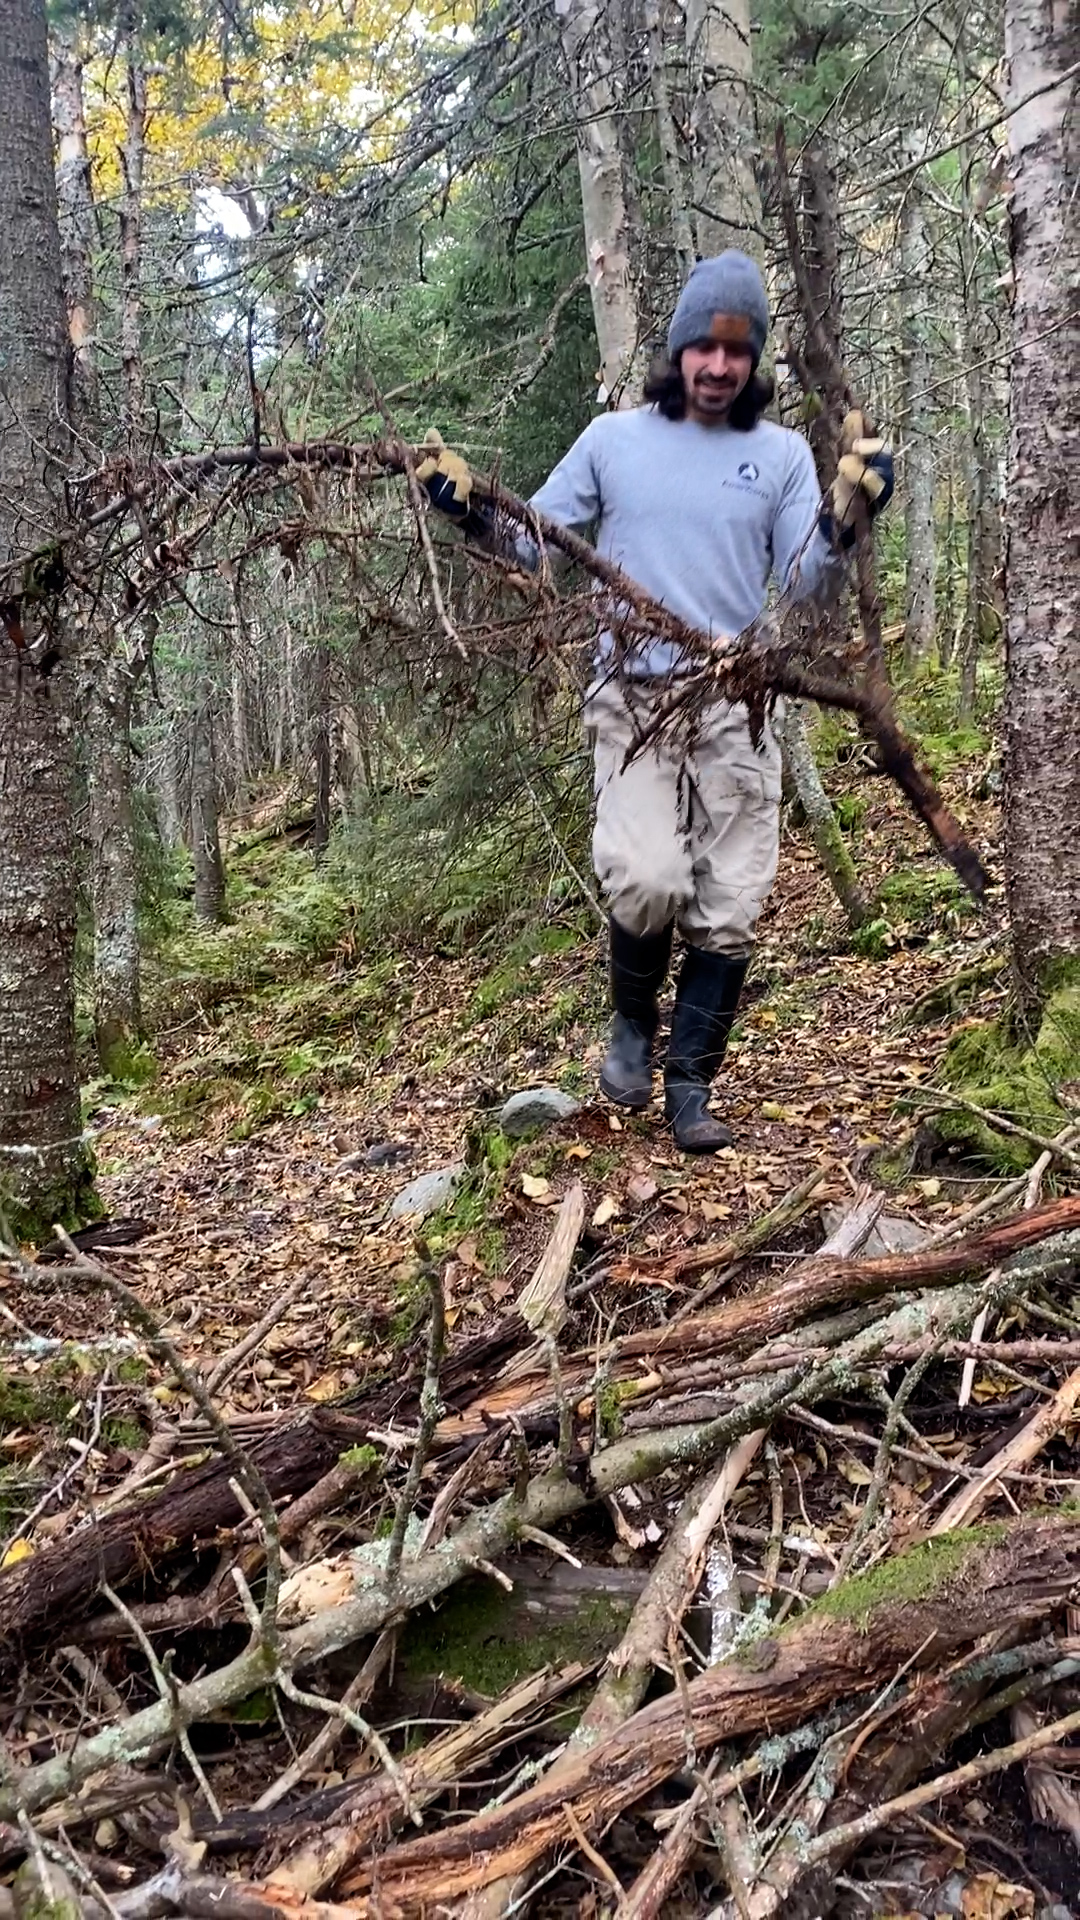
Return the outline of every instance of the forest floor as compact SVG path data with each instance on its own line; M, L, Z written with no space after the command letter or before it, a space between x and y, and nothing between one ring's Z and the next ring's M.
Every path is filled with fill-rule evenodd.
M921 1094L962 1024L999 1012L1005 994L1004 935L999 901L976 913L885 783L863 772L848 782L859 798L855 851L866 888L877 894L871 927L852 941L804 836L788 827L752 981L717 1094L736 1144L713 1158L675 1151L658 1115L617 1113L594 1090L606 1018L600 939L554 923L508 953L496 938L455 956L356 954L347 938L317 962L210 995L182 982L163 1003L157 1076L150 1086L120 1098L104 1088L92 1114L101 1192L110 1219L141 1222L142 1237L123 1249L122 1272L189 1364L205 1376L268 1314L275 1320L215 1396L222 1415L241 1436L271 1431L298 1408L348 1404L372 1380L423 1365L428 1267L440 1267L451 1348L496 1330L539 1262L561 1207L575 1183L584 1189L572 1343L584 1350L693 1306L702 1278L686 1262L715 1242L736 1241L726 1298L765 1284L816 1247L868 1186L885 1190L892 1241L939 1235L1001 1184L1001 1171L942 1143L927 1127ZM3 1374L0 1540L48 1486L65 1447L64 1422L97 1395L93 1447L31 1534L34 1547L63 1537L74 1499L92 1504L137 1464L159 1419L183 1429L193 1410L167 1367L136 1350L103 1378L91 1357L102 1340L130 1333L122 1309L66 1268L13 1271L2 1283L1 1305L28 1338L12 1341ZM968 1920L1080 1910L1076 1842L1033 1818L1022 1775L1006 1771L872 1848L856 1875L853 1912L942 1912ZM759 1562L779 1515L812 1544L797 1578L785 1558L777 1589L796 1612L841 1560L872 1487L883 1411L859 1386L777 1421L766 1461L751 1467L730 1502L733 1537ZM949 1471L970 1478L1052 1387L1044 1369L979 1364L968 1404L957 1404L961 1361L935 1363L908 1409L919 1431L892 1463L877 1556L902 1549L955 1486ZM619 1633L620 1615L602 1618L599 1636L531 1631L530 1660L476 1598L414 1631L394 1705L415 1720L465 1710L544 1658L594 1657ZM596 1572L596 1593L635 1596L677 1505L671 1489L588 1513L562 1531L575 1557ZM288 1763L282 1732L224 1716L227 1729L206 1752L218 1796L226 1806L251 1804L260 1784ZM574 1093L579 1110L523 1142L508 1141L497 1125L507 1095L538 1084ZM957 760L948 797L995 867L995 820L984 753ZM421 1173L459 1169L454 1195L424 1223L392 1212L394 1197ZM1044 1500L1080 1478L1069 1426L1052 1436L1029 1493ZM540 1903L541 1912L600 1912L603 1881L568 1868ZM811 1203L740 1258L739 1235L812 1175L820 1175ZM622 1821L608 1850L625 1884L648 1858L639 1823ZM356 1539L356 1512L325 1521L313 1537L317 1553ZM246 857L248 880L303 860L268 843ZM706 1906L673 1895L662 1911L704 1912L715 1880L707 1860L689 1863ZM389 1525L389 1494L367 1498L362 1533ZM1011 1736L995 1726L960 1742L962 1760ZM1018 1311L999 1327L1038 1336L1054 1320ZM102 1828L98 1853L124 1853L124 1835ZM64 1374L40 1339L63 1341ZM49 1437L41 1397L47 1380L54 1429ZM1046 1173L1043 1192L1061 1192L1060 1170Z

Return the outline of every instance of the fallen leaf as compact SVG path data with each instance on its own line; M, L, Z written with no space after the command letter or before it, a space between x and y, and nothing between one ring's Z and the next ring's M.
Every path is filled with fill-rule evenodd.
M766 1101L761 1104L760 1112L764 1118L775 1121L782 1121L788 1118L787 1110L781 1104L771 1101Z
M706 1200L701 1202L699 1210L705 1222L714 1222L732 1217L732 1209L728 1206Z
M863 1463L852 1459L842 1459L837 1462L838 1469L842 1476L853 1486L870 1486L873 1482L873 1474Z
M593 1148L581 1143L575 1143L567 1147L565 1157L569 1159L585 1160L592 1156Z
M657 1182L648 1175L635 1175L627 1182L627 1193L630 1199L641 1205L646 1204L654 1198L658 1190Z
M6 1568L17 1565L33 1556L35 1549L27 1539L23 1538L15 1541L8 1548L0 1561L0 1567Z
M964 1889L961 1898L963 1920L1020 1920L1034 1912L1034 1895L1029 1889L1008 1883L992 1871L976 1875Z
M304 1390L306 1397L318 1403L331 1400L342 1391L342 1383L340 1373L336 1370L330 1370L319 1377Z
M598 1204L591 1218L591 1226L596 1227L601 1227L608 1223L619 1211L619 1205L616 1199L611 1194L605 1194Z
M937 1198L941 1191L941 1180L935 1176L918 1181L918 1186L925 1197L931 1199Z
M524 1173L521 1178L522 1190L527 1197L533 1200L539 1200L550 1192L550 1183L545 1177Z

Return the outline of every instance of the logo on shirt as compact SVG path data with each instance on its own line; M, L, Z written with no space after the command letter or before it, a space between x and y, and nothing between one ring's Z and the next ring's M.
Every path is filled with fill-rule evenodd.
M738 477L748 483L755 483L760 478L760 471L757 465L750 461L745 461L738 466Z

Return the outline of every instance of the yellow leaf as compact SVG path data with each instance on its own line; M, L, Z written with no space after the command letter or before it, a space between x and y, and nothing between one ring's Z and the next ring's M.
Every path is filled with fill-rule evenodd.
M566 1150L566 1158L571 1159L585 1160L591 1156L593 1149L581 1143L576 1143L569 1146Z
M859 1461L848 1459L843 1459L838 1462L838 1468L843 1477L851 1484L855 1486L868 1486L872 1484L873 1476L869 1469Z
M935 1176L921 1180L917 1183L924 1196L930 1199L936 1198L941 1193L941 1180Z
M778 1103L770 1101L762 1102L761 1109L762 1116L767 1119L777 1121L784 1121L788 1116L785 1108Z
M6 1550L0 1563L0 1568L6 1568L17 1565L33 1556L35 1550L32 1544L23 1537L17 1540Z
M522 1189L527 1198L539 1200L550 1192L550 1183L545 1177L524 1173L521 1180Z
M601 1199L592 1216L591 1223L592 1227L601 1227L608 1223L617 1213L619 1209L617 1200L611 1194L605 1194Z
M305 1397L320 1403L331 1399L341 1392L342 1383L340 1373L335 1370L330 1370L321 1376L305 1389Z

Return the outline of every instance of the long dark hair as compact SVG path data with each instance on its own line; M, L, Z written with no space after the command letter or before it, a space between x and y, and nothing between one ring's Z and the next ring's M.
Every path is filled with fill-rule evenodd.
M682 420L686 412L686 397L681 365L681 355L670 357L664 354L654 361L644 386L644 399L653 404L665 418L675 421ZM774 397L775 387L771 377L759 374L755 369L746 385L733 402L726 423L738 431L748 431L754 427Z

